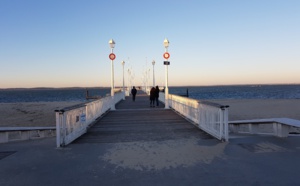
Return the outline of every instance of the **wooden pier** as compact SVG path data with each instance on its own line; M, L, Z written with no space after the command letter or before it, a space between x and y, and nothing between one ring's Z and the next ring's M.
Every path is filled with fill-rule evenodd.
M213 138L170 109L164 109L164 104L159 103L159 106L154 107L150 107L150 103L149 96L139 91L135 101L132 101L131 97L127 97L116 105L116 110L110 112L102 118L97 121L88 131L86 134L77 139L75 143L111 143L122 142L145 141L159 141L195 137L201 139Z

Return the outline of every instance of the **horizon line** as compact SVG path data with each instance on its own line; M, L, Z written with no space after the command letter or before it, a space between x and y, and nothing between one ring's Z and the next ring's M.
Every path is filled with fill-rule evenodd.
M200 87L217 86L253 86L270 85L300 85L300 83L264 83L260 84L254 83L256 84L249 83L247 84L224 84L206 85L180 85L168 86L171 87ZM80 86L72 86L68 87L20 87L4 88L0 88L0 90L11 89L61 89L72 89L81 88L85 89L90 88L112 88L109 86L92 86L88 87ZM141 85L135 85L133 86L140 87L144 87ZM115 86L115 88L122 88L122 86ZM126 85L125 87L127 87ZM150 85L149 87L151 87Z

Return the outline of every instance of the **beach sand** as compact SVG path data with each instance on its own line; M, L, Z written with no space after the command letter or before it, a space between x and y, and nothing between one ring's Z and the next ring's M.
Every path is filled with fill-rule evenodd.
M293 119L300 120L300 99L230 99L226 100L208 100L223 105L229 105L229 121L239 120L256 119L279 118L289 118Z
M229 105L229 121L238 120L254 119L275 118L286 117L288 118L300 120L300 99L230 99L226 100L207 100L224 105ZM1 115L0 120L0 127L19 127L42 126L40 127L49 126L55 126L55 114L54 110L78 104L81 102L30 102L28 103L0 103L0 111Z
M23 103L0 103L0 111L1 115L0 120L0 127L33 127L31 126L44 127L55 126L55 109L61 109L65 107L76 105L82 102L25 102Z

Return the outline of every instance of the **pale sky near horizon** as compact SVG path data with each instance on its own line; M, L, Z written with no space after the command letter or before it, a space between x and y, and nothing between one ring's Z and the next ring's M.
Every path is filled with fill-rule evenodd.
M125 82L128 83L128 69L134 72L134 85L141 85L145 70L149 72L150 81L152 85L152 60L156 60L155 69L156 84L163 87L165 80L164 52L163 39L168 38L170 42L169 51L170 55L169 78L169 86L200 85L257 84L273 84L300 83L300 0L294 0L155 0L149 1L129 0L125 1L121 0L102 1L98 0L0 0L0 88L33 87L87 87L110 86L111 68L111 63L108 57L110 50L108 42L112 38L116 43L114 51L116 58L114 62L115 86L122 86L122 70L121 61L125 60Z

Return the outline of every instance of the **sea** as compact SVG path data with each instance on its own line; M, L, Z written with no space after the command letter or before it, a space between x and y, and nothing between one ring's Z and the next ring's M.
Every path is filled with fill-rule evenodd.
M183 95L186 97L187 93L190 98L201 100L218 99L300 99L300 85L291 85L248 85L204 86L191 86L173 87L169 87L169 94ZM0 103L34 102L45 102L68 101L77 101L86 102L86 91L88 90L90 96L100 96L102 97L110 94L110 88L96 88L98 87L90 88L84 88L76 87L74 88L36 88L22 89L24 88L16 89L0 89Z

